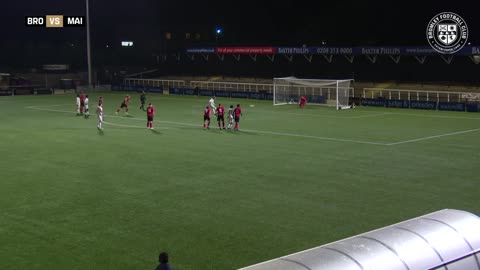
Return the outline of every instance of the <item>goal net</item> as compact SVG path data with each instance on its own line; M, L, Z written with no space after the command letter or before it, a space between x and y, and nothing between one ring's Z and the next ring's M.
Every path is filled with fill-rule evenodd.
M350 108L349 100L353 95L352 80L330 80L308 79L301 79L293 77L287 77L283 78L274 78L273 99L273 105L298 104L301 96L306 96L308 104L332 106L338 109L345 109Z

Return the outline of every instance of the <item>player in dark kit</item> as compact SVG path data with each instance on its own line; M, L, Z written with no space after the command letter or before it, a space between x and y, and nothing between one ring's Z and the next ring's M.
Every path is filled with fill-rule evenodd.
M218 125L219 129L225 129L225 125L224 120L225 108L220 104L219 103L219 108L218 106L216 110Z
M160 264L154 269L157 270L173 270L171 266L169 265L168 260L169 262L168 253L164 252L161 252L159 256L159 262Z
M125 113L128 114L129 108L128 109L128 104L130 100L130 96L127 95L122 102L120 106L121 107L117 109L116 114L117 114L122 110L120 109L125 108Z
M100 96L98 102L98 106L103 106L103 98L104 97Z
M146 101L146 96L144 91L142 91L142 93L140 97L140 100L141 104L140 109L141 109L145 111L145 106L144 108Z
M149 105L147 109L147 128L150 129L154 129L153 126L154 111L154 107L153 107L152 103L149 103Z
M235 117L235 126L234 130L239 131L239 126L240 118L242 115L242 110L239 103L238 105L237 103L237 106L234 111Z
M209 106L206 106L205 110L204 111L204 123L203 127L205 130L205 128L209 129L210 123L210 118L211 110Z

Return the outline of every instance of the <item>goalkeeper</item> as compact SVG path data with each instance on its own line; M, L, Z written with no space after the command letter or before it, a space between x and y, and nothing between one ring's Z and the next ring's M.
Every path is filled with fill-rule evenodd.
M301 96L300 100L299 105L300 108L304 108L304 106L305 106L307 102L307 98L305 96Z

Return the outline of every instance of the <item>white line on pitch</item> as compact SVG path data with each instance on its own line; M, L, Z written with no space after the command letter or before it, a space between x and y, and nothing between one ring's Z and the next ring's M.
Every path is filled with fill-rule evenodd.
M160 95L160 99L164 98L170 100L181 100L179 101L186 100L195 101L203 103L208 104L208 96L199 96L196 99L195 96L190 97L186 96L184 97L173 95ZM270 113L275 113L286 114L297 115L312 116L332 118L342 118L347 119L360 118L364 117L353 117L345 116L347 117L339 116L332 116L317 114L309 114L295 113L285 112L279 111L275 112L264 110L257 110L252 111L260 111ZM233 98L223 97L217 97L217 100L228 100L224 102L218 102L221 103L239 103L235 102ZM115 96L125 96L125 94L112 93L108 93L108 95ZM366 113L375 112L377 111L371 111L359 110L355 112L362 113ZM253 101L252 103L256 103L257 100L244 99L243 100ZM377 115L364 116L366 117L379 116L384 114L376 114ZM262 103L268 104L264 100L258 100ZM324 105L317 105L320 107L331 107ZM386 115L390 113L385 113Z
M349 119L364 118L380 116L385 115L402 115L435 118L458 119L480 120L480 117L473 117L451 116L434 115L424 114L407 113L395 112L390 112L382 114L377 114L373 115L345 117L339 116L331 116L312 114L292 113L279 111L277 112L272 112L266 111L264 112L274 113L309 116L313 116L329 118L338 118ZM189 100L207 103L209 103L201 99L202 97L195 98L183 97L169 96L165 96L166 99L181 100ZM365 110L356 110L357 113L378 113L378 111L372 110ZM123 96L123 94L108 94L113 95ZM229 100L232 98L222 98L225 100ZM262 110L255 110L258 111L264 111Z
M424 114L407 113L397 112L390 112L382 114L377 114L373 115L345 117L339 116L328 116L324 115L295 113L284 112L278 111L280 112L270 112L273 113L287 114L298 115L313 116L329 118L340 118L349 119L364 118L380 116L385 115L402 115L423 117L434 118L459 119L480 120L480 117L473 117L451 116L434 115ZM198 99L194 96L190 97L186 96L166 95L154 94L157 95L162 99L175 100L188 100L201 102L207 104L208 102L202 99L207 96L198 96ZM378 113L378 111L372 110L365 110L356 110L357 113ZM125 96L125 94L115 93L106 93L107 95L116 96ZM227 100L227 102L234 99L230 98L220 98L223 100ZM11 98L11 96L6 96L6 98ZM60 105L50 105L53 106L62 106ZM260 100L261 103L265 100ZM68 106L73 103L69 103ZM259 111L264 111L262 110L256 110ZM126 93L131 93L127 91Z
M283 136L296 137L324 140L354 143L374 145L385 146L389 145L385 143L378 143L374 142L364 141L345 139L334 138L309 135L297 134L287 133L275 132L256 130L252 130L242 129L243 131L275 135ZM160 121L154 121L156 122L163 123L180 125L189 126L196 126L200 127L202 125L195 124L178 122ZM76 113L69 111L57 110L42 108L35 107L35 108L30 107L29 109L48 111L54 112L69 113ZM143 119L131 117L127 118L122 116L104 115L107 117L113 117L125 119L139 120L143 120Z
M60 106L66 106L71 105L71 106L76 108L76 105L71 103L67 103L69 104L62 104L48 105L49 107ZM45 106L29 106L25 108L34 109L41 109Z
M355 143L365 144L376 145L386 146L387 144L383 143L379 143L366 141L353 140L347 139L342 139L327 137L316 136L299 134L286 133L274 132L267 131L253 130L241 129L244 131L250 132L254 132L268 134L284 136L298 137L325 140Z
M104 121L103 123L108 125L122 127L132 128L141 129L146 129L146 127L142 126L126 125L118 124L107 122ZM157 129L171 129L167 127L160 127L158 128L154 128Z
M456 135L474 132L480 130L480 128L475 129L463 131L450 133L438 135L431 136L415 139L409 140L386 144L386 146L392 146L396 145L409 143L414 142L423 141L438 138Z
M394 113L379 113L381 114L367 115L363 116L349 117L347 118L353 119L362 118L377 117L379 116L390 115Z
M414 116L423 117L436 118L457 119L480 120L480 117L473 117L451 116L434 115L424 114L407 113L395 112L389 112L384 114ZM159 97L167 99L180 100L189 100L207 103L206 99L204 102L202 95L195 99L195 96L190 97L184 96L186 97L171 95L162 95L158 94ZM353 117L329 116L318 115L310 114L299 114L297 115L306 115L327 117L336 118L342 118L351 119L369 117L380 116L383 114L370 115L362 117L363 116ZM379 112L374 110L365 110L356 110L356 112L361 113L368 113ZM125 96L125 94L115 93L106 93L107 95L114 96ZM0 96L0 99L10 99L18 96ZM278 113L293 114L297 113L280 112L276 112ZM32 99L27 100L30 101L36 101L39 99ZM224 100L229 100L232 98L221 98ZM51 106L62 106L60 105L48 105ZM65 104L65 105L70 105L74 103ZM40 107L38 106L31 106L34 107ZM125 93L131 93L126 91ZM21 97L27 97L26 95ZM98 95L102 94L97 93Z
M455 119L461 119L476 120L480 120L480 118L474 117L470 117L452 116L432 115L425 114L427 115L420 114L404 113L393 113L391 114L400 115L414 116L423 117L438 118Z
M138 128L138 129L142 128L142 129L146 127L135 126L129 125L116 124L104 121L102 122L105 124L114 126L123 127L134 128Z
M389 113L379 113L371 115L357 116L339 116L319 114L296 113L290 112L277 111L273 111L254 109L253 112L269 113L276 114L298 115L301 116L309 116L325 118L349 119L365 118L370 117L374 117L386 115L391 114Z

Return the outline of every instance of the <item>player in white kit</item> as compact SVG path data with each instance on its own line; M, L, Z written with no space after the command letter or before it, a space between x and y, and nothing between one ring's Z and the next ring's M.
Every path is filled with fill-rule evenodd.
M216 115L216 110L215 101L215 97L212 97L209 101L210 106L214 114Z
M84 111L85 115L84 113L85 118L88 118L89 116L89 99L87 94L84 101Z
M234 118L234 110L233 105L230 105L230 107L228 111L228 115L229 119L228 129L231 129L233 124Z
M104 128L102 128L103 118L103 109L101 105L99 105L97 109L98 123L97 128L101 130Z
M80 115L80 107L81 103L80 101L80 97L81 96L77 95L76 99L77 115Z

